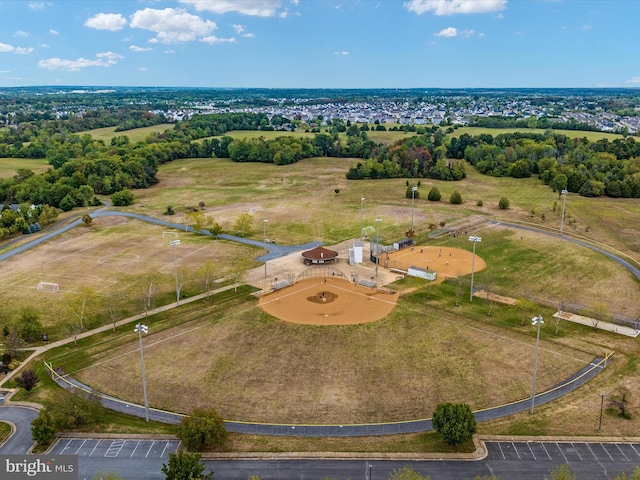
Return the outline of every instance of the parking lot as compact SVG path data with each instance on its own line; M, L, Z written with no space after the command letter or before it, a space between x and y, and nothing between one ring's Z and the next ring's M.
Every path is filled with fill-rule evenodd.
M128 458L163 459L167 459L169 453L174 453L177 449L179 442L176 440L148 440L126 439L73 439L63 438L58 440L51 451L52 454L61 455L77 455L81 457Z
M488 455L486 459L493 460L547 461L555 463L573 463L586 461L591 462L633 462L640 465L640 443L592 443L570 442L487 442Z

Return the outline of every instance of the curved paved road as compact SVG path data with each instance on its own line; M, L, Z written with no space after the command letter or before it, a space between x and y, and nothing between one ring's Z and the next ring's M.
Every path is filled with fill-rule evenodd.
M14 427L14 431L4 443L0 447L0 454L24 454L30 450L35 443L31 436L31 423L38 415L38 411L32 408L16 406L2 406L0 409L0 420L9 423Z

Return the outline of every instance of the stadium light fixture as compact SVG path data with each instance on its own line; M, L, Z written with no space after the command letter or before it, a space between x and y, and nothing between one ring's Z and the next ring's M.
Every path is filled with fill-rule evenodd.
M145 411L145 418L146 422L149 422L149 406L148 402L146 382L145 371L144 358L142 340L142 334L148 334L148 326L138 323L135 327L134 331L139 334L140 356L141 360L142 380Z
M415 192L416 192L418 188L417 186L413 186L411 190L412 194L412 200L411 219L411 230L413 233L414 229L414 206Z
M178 275L177 266L176 247L180 245L181 241L177 239L169 241L169 246L173 247L174 267L175 278L176 296L176 303L179 308L180 305L180 291Z
M264 255L266 258L267 252L267 247L266 226L268 222L268 220L267 219L263 219L263 224L264 244ZM267 278L267 261L265 257L264 264L264 278Z
M562 193L564 197L563 200L563 205L562 210L561 221L560 234L563 235L564 218L565 214L566 198L568 193L568 189L564 189L561 191L561 195Z
M474 269L475 251L476 243L482 242L481 241L481 237L473 235L469 236L468 240L473 243L472 262L471 282L470 297L470 301L471 303L473 298L474 280Z
M532 325L537 327L537 332L535 352L534 369L533 376L532 389L530 410L530 414L534 413L535 394L538 360L539 341L540 335L540 327L544 322L542 316L538 315L537 317L532 318Z

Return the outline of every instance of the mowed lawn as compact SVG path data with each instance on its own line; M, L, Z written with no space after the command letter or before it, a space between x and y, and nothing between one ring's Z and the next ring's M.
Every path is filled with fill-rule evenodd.
M30 170L37 174L46 172L50 168L51 168L47 160L43 159L6 158L0 158L0 178L5 179L11 178L15 176L18 169L25 169Z
M315 327L286 323L268 316L251 300L233 307L222 313L215 312L207 316L205 307L199 313L200 321L151 335L145 339L145 362L149 399L152 406L187 413L198 407L218 409L225 418L244 421L314 423L347 423L393 421L430 417L437 403L445 401L467 401L474 408L482 408L528 397L530 390L535 338L458 318L444 318L422 303L405 300L385 320L357 326ZM129 343L111 349L101 345L87 351L95 364L73 374L93 387L130 401L142 402L141 379L136 338L132 335ZM559 344L542 343L538 376L539 389L549 388L577 371L594 358L592 352L576 351Z

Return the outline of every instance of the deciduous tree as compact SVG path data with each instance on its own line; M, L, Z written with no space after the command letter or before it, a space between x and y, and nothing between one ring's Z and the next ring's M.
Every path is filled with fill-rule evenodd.
M163 464L161 470L165 475L166 480L207 480L213 477L213 471L205 475L205 465L200 462L201 455L197 453L193 453L182 451L178 451L175 453L169 453L169 460L168 464Z
M220 448L226 443L228 436L224 421L220 415L214 410L195 409L193 413L182 421L178 435L184 446L189 450L208 450Z
M433 414L432 421L434 427L437 432L441 434L446 443L453 445L458 445L466 442L472 439L477 430L477 424L473 413L469 405L465 403L453 403L447 402L438 404Z

